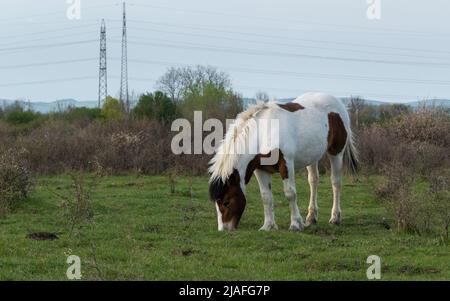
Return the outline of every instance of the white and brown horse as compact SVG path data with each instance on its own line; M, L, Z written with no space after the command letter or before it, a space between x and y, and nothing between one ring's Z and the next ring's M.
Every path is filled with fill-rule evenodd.
M229 129L210 164L209 170L211 174L209 191L211 200L215 203L219 230L231 230L237 227L246 205L245 188L254 173L258 182L264 207L264 223L260 230L268 230L277 229L274 216L271 182L272 173L279 172L283 181L284 193L289 202L291 214L290 230L303 230L304 225L297 203L294 166L298 168L307 167L310 190L310 199L306 221L306 226L316 223L318 216L317 195L318 173L318 162L324 154L327 154L331 164L331 180L333 191L333 205L329 222L338 225L341 221L340 197L344 154L348 157L352 170L356 172L357 162L356 152L353 142L348 112L342 102L332 96L321 93L306 93L288 104L268 103L256 105L239 114ZM262 130L259 125L262 120L277 120L278 131ZM274 135L278 135L276 147L269 139L274 139ZM269 164L264 163L270 159L277 158ZM257 153L249 151L257 149Z

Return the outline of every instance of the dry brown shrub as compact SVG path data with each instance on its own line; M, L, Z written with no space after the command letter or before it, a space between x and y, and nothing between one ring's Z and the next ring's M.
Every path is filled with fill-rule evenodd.
M424 109L401 115L398 119L382 125L378 124L374 124L362 128L357 132L359 155L363 167L368 171L383 172L384 166L395 163L399 163L403 166L410 166L414 167L411 171L424 175L428 174L434 169L441 166L448 166L450 159L450 117L445 111L437 109Z
M174 155L170 148L172 136L177 133L171 133L169 125L153 120L121 120L94 122L82 126L76 123L69 123L62 120L50 120L29 132L15 137L10 133L9 145L22 148L27 150L25 158L28 166L31 170L41 173L48 174L80 170L87 171L92 171L94 165L101 166L105 172L110 173L135 172L149 174L160 174L176 166L181 174L205 174L210 156L206 155Z
M443 110L430 108L422 108L415 112L402 115L400 119L391 124L392 136L401 138L408 142L422 142L444 147L450 147L450 119L448 113Z
M29 170L25 165L22 157L25 150L9 149L0 154L0 217L10 211L16 203L26 198L31 188L31 178Z

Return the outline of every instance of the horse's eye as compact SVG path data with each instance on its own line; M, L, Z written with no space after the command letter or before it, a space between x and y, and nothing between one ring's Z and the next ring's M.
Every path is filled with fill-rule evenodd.
M226 200L228 201L224 201L223 204L224 207L228 208L230 204L230 201Z

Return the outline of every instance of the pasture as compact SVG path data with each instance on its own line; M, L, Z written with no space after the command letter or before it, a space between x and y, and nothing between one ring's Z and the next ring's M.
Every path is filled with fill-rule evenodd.
M279 175L275 176L273 183L275 214L279 230L270 232L258 232L263 220L263 209L256 180L252 179L247 189L247 205L238 230L233 232L218 232L214 207L207 197L207 177L178 177L174 193L170 192L168 178L163 176L105 176L93 189L91 195L93 218L71 233L61 206L61 195L69 195L72 183L69 176L40 176L36 178L33 192L9 214L0 220L0 280L66 280L67 256L73 253L81 258L82 280L341 280L366 280L367 256L374 254L381 257L381 280L450 280L450 247L435 237L396 232L393 220L386 215L386 211L373 197L374 183L380 179L376 177L362 177L356 185L349 176L344 179L342 195L343 225L333 226L328 224L332 193L328 174L320 178L318 199L319 205L319 224L299 233L289 231L289 203L284 197ZM296 176L301 214L304 218L309 196L309 188L304 174ZM58 233L59 240L33 240L26 237L29 233L42 231Z

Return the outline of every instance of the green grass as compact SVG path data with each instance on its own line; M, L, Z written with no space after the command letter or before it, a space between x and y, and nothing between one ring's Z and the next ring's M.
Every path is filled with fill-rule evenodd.
M348 178L344 181L342 201L343 222L341 226L328 225L331 203L331 189L328 176L321 177L319 188L319 224L300 233L289 232L289 213L288 204L283 195L281 181L277 176L273 184L276 218L280 230L266 233L257 231L263 222L263 210L255 180L251 181L247 191L247 206L238 231L217 233L215 209L207 197L207 178L199 177L193 179L193 197L188 194L189 178L180 178L175 195L170 194L167 178L159 176L139 176L129 175L105 177L92 193L94 216L94 226L81 229L80 235L70 235L60 207L61 200L51 190L67 194L71 184L70 178L66 176L38 177L34 192L11 213L0 220L0 280L66 280L67 254L75 254L81 257L83 279L188 280L366 280L367 256L374 254L382 258L382 280L450 279L450 248L436 237L401 233L386 229L382 218L393 224L382 207L373 197L372 178L362 178L360 183L354 183ZM297 176L300 209L304 218L310 191L303 175ZM59 240L38 241L27 239L26 234L40 231L61 232ZM95 253L98 271L95 267L91 242L95 244Z

